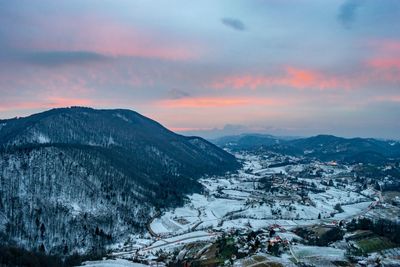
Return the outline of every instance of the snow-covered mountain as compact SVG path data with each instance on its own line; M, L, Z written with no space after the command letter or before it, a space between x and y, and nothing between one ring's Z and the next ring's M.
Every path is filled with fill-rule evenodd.
M201 190L201 186L196 179L204 174L217 174L235 170L238 166L236 159L228 153L203 139L196 137L186 137L173 133L156 122L130 110L97 110L89 108L74 107L70 108L55 109L27 117L0 121L0 231L1 239L9 243L16 243L30 249L41 249L54 254L95 251L100 249L107 243L121 239L123 235L142 231L149 218L160 208L178 205L183 203L184 194Z

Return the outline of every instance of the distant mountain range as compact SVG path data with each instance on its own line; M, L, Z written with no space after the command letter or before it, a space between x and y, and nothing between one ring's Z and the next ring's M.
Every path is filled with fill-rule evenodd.
M186 137L173 133L158 123L135 112L121 109L109 110L98 110L80 107L55 109L23 118L0 120L0 239L8 243L15 243L31 249L39 248L51 253L65 253L94 251L102 248L108 242L118 240L120 235L142 231L149 218L156 213L156 209L183 204L184 194L201 191L201 186L196 180L203 175L220 174L238 169L239 165L235 157L213 144L199 137Z
M220 146L233 150L256 150L260 149L293 155L315 158L325 161L335 160L350 163L381 163L391 159L400 157L400 142L396 141L381 140L370 138L344 138L331 135L321 135L305 138L298 138L278 137L270 135L252 134L243 134L245 135L232 136L220 138L211 141Z

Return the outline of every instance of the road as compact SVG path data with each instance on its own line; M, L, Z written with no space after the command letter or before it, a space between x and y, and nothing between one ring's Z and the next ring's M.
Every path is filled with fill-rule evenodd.
M154 246L150 246L142 249L142 251L145 251L153 249L162 247L173 244L178 243L180 242L189 240L204 237L214 237L219 235L216 233L208 233L210 234L205 234L193 236L188 237L168 242L170 241L162 240L162 241L166 242L165 244L161 244Z
M147 222L146 227L151 236L154 237L158 238L160 236L154 232L151 227L152 222L161 215L161 212L159 211L157 211L155 215Z

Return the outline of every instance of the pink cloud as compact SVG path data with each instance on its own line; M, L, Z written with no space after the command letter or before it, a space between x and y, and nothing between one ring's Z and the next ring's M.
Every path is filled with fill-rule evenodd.
M244 75L224 77L222 81L218 81L211 84L212 88L220 89L225 88L236 88L234 89L246 88L255 89L261 87L286 86L298 89L326 89L342 87L348 89L353 87L354 81L347 81L334 76L325 75L317 71L310 70L291 67L290 66L285 68L284 74L275 76L257 75Z
M396 83L400 82L400 58L379 57L375 57L370 59L366 61L365 65L372 70L369 76L369 80L372 81L388 82L392 83Z
M91 15L78 17L74 20L59 18L56 19L57 23L49 25L47 18L37 22L42 31L48 33L47 37L30 40L28 44L20 43L14 45L23 48L36 49L40 51L87 51L94 52L115 57L122 56L128 56L169 60L190 60L200 57L202 49L198 44L175 40L172 38L166 38L162 34L152 31L140 30L131 25Z
M207 86L217 89L231 88L236 89L241 89L245 88L249 89L266 88L281 86L297 89L315 89L319 90L332 89L343 89L348 90L350 89L361 88L366 85L378 82L382 84L389 83L396 83L400 81L400 59L396 53L396 56L388 57L377 57L371 58L366 61L362 70L358 72L339 75L329 74L314 70L291 67L292 66L285 67L281 75L256 75L250 74L221 77Z
M367 65L377 69L396 69L400 70L400 57L396 58L374 58L370 59L367 61Z
M393 82L400 82L400 40L384 40L373 40L368 43L372 46L375 50L371 57L365 61L365 66L371 70L370 78L380 81Z

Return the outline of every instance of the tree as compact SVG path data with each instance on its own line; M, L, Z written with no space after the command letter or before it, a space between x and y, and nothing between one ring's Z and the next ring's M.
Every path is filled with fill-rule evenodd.
M39 246L39 248L38 249L40 253L45 253L45 247L43 243Z
M272 227L269 232L269 236L272 237L275 235L275 231Z
M68 247L69 246L65 245L63 251L64 256L65 255L68 254Z
M337 203L334 207L334 209L338 211L340 213L344 212L343 208L341 207L340 203Z
M44 224L42 223L40 227L41 237L44 238L45 229L46 229Z

